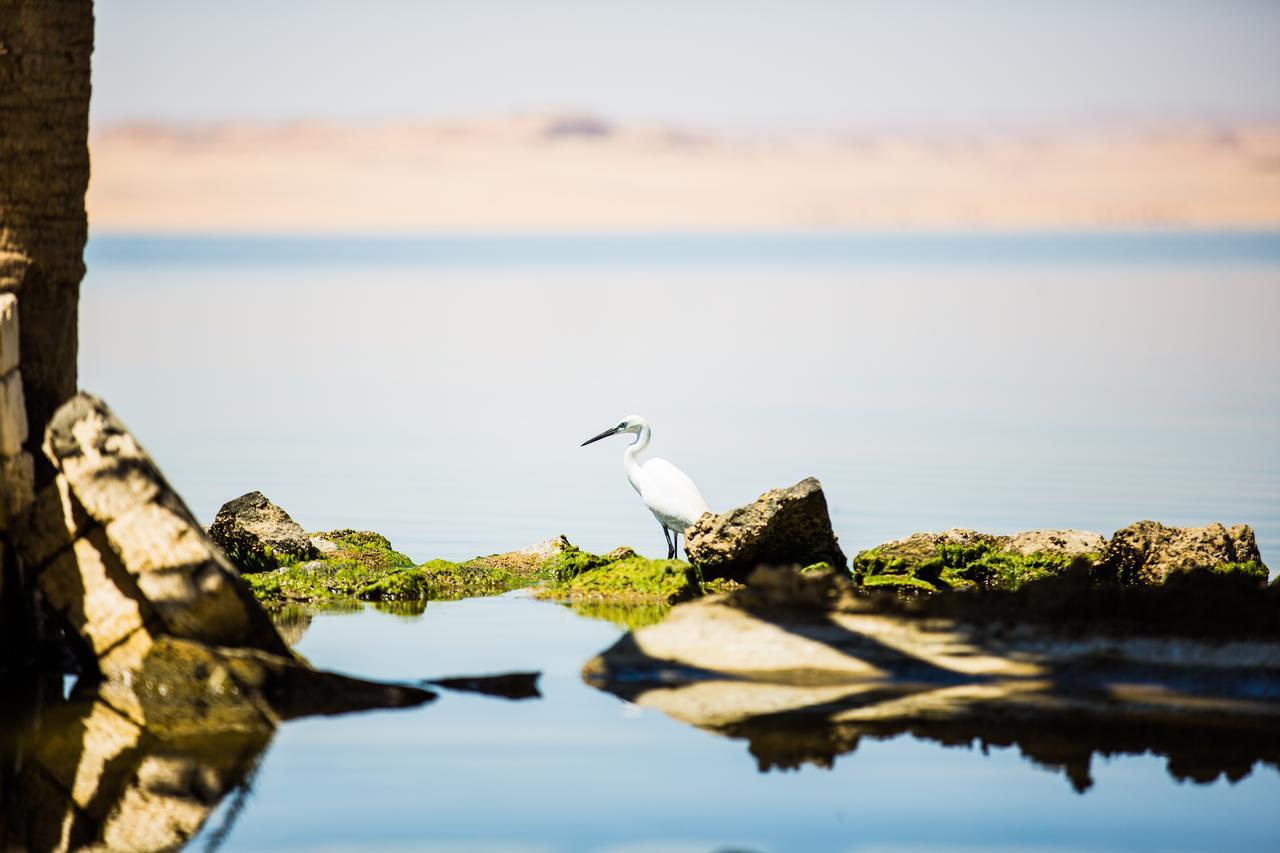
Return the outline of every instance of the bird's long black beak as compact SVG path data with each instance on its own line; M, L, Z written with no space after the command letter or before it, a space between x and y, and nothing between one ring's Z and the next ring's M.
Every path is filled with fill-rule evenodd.
M583 447L594 442L610 436L616 434L617 427L608 429L597 435L583 442L579 447Z

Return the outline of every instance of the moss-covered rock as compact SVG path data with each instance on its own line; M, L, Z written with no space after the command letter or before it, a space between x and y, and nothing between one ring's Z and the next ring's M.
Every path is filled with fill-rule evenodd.
M1100 576L1126 584L1159 584L1167 582L1174 575L1191 570L1208 569L1217 574L1229 574L1253 577L1265 584L1268 570L1262 563L1254 532L1250 526L1241 524L1229 527L1216 523L1201 527L1172 527L1153 521L1139 521L1115 532L1102 554L1098 566Z
M559 552L545 543L523 551L492 555L460 563L438 559L418 565L393 548L388 538L374 532L344 529L314 535L317 540L330 547L322 559L284 564L272 571L243 576L260 601L274 605L294 601L328 604L344 600L411 602L497 594L532 584L541 578L536 568Z
M612 561L580 573L566 581L548 586L571 596L595 597L614 600L646 600L670 602L697 594L699 589L696 573L689 564L678 560L651 560L637 555L620 560Z
M1229 528L1216 524L1201 528L1171 528L1155 522L1139 522L1116 532L1109 542L1099 534L1072 530L1041 530L1005 536L955 528L941 533L918 533L858 553L853 562L854 581L866 589L894 589L908 594L953 589L1016 590L1031 582L1060 576L1075 570L1097 582L1115 582L1128 586L1156 586L1167 583L1177 574L1192 571L1256 583L1260 587L1265 585L1269 572L1259 558L1252 529L1244 524Z
M891 589L906 593L932 592L949 589L1017 589L1029 581L1059 576L1075 566L1090 566L1097 560L1098 552L1085 549L1101 545L1101 536L1074 531L1035 531L1011 537L996 536L969 530L953 529L940 534L920 533L861 552L853 560L853 573L858 584L869 589Z
M620 547L604 555L597 555L581 550L562 538L560 551L546 560L540 569L544 584L540 595L547 598L592 599L620 602L670 602L698 595L702 590L697 572L690 564L679 560L651 560L637 555L632 548Z

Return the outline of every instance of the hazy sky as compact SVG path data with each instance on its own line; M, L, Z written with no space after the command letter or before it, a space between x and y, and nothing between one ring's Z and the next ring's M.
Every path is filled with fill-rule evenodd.
M301 0L196 2L117 0L98 3L92 120L97 124L140 119L354 119L423 118L582 110L625 120L657 120L739 131L808 127L838 128L1143 123L1205 119L1280 119L1280 3L1275 0L1076 0L1072 2L911 0L847 3L795 0L776 2L498 2L491 0L400 2Z

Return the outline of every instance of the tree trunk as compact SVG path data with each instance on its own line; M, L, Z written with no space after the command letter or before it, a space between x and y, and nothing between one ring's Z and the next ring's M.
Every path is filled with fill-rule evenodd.
M27 445L35 460L37 489L52 477L52 468L39 451L45 425L56 408L76 392L77 307L87 229L84 201L89 175L87 140L91 53L93 45L93 10L91 0L0 0L0 291L17 294L21 319L20 362L29 427Z

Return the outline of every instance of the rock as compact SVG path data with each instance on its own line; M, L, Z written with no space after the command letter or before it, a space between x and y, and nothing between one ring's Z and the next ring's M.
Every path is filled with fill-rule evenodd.
M1006 537L999 537L1002 549L1025 555L1036 553L1050 553L1074 556L1091 554L1096 555L1101 553L1106 544L1106 540L1101 534L1071 529L1061 530L1036 530L1019 533Z
M725 577L742 580L759 565L807 565L821 563L843 570L848 564L832 529L826 501L820 483L814 478L808 478L789 488L775 489L765 493L752 504L718 515L706 514L686 531L686 550L691 562L700 569L705 579Z
M18 543L47 604L81 640L93 657L83 662L107 676L135 670L159 637L172 637L229 647L246 647L286 656L289 650L231 566L196 523L188 508L169 486L149 456L101 400L80 393L56 411L45 433L44 450L57 475L34 503Z
M311 536L310 541L319 555L326 555L334 553L339 550L339 546L335 543L325 538L318 536Z
M261 492L253 491L226 503L219 510L209 530L210 537L215 541L242 572L264 571L276 568L279 557L307 560L319 556L319 550L305 531L282 509L270 501Z
M540 577L539 572L545 562L559 554L567 547L571 547L563 536L557 538L544 540L522 549L514 551L474 558L465 564L469 567L494 570L511 573L519 577L532 579Z
M1175 573L1198 569L1252 576L1265 583L1269 573L1262 563L1252 527L1241 524L1228 528L1219 523L1201 527L1170 527L1154 521L1139 521L1116 532L1102 554L1098 567L1098 575L1127 584L1163 584Z
M989 534L963 528L953 528L939 533L920 532L858 553L854 559L853 569L857 583L867 588L894 589L901 592L930 592L946 589L1015 589L1030 581L1060 575L1074 565L1091 565L1106 542L1100 534L1074 530L1034 530L1008 536Z

